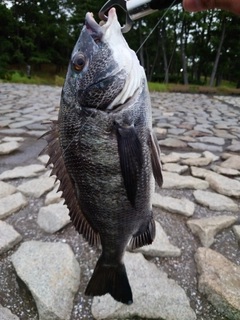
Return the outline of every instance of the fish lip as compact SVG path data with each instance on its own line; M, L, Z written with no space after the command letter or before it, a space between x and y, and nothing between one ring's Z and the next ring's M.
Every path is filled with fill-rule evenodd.
M111 25L114 19L116 19L117 13L116 15L116 10L115 8L111 8L108 13L108 17L107 21L104 25L100 26L96 21L94 18L92 13L88 12L86 15L85 19L85 23L86 27L90 34L94 39L99 38L101 39L103 35L103 33L105 33L107 28Z
M86 15L85 19L85 23L86 27L90 34L91 35L102 36L101 27L95 20L93 16L89 11Z

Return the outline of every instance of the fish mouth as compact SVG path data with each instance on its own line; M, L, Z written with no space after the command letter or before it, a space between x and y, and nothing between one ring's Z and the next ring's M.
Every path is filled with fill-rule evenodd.
M94 18L92 13L88 12L86 15L85 20L85 24L88 31L94 40L94 41L101 40L101 39L103 35L113 22L113 21L117 19L116 9L115 8L111 8L108 13L108 17L107 22L103 25L98 24Z

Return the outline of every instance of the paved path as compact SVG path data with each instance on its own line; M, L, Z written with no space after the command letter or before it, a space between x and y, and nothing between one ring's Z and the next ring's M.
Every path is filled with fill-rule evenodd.
M164 184L161 190L157 188L153 200L155 217L159 223L156 245L140 252L151 258L158 268L164 271L184 289L198 320L226 319L229 313L224 315L218 312L218 301L206 301L204 288L198 286L196 269L207 270L206 262L198 248L202 247L214 249L207 252L209 264L213 254L220 254L219 259L228 259L229 271L235 264L240 265L240 258L238 245L240 216L239 211L240 185L240 97L209 96L196 94L151 93L153 112L153 126L161 147L164 176ZM92 319L90 309L91 299L86 298L83 293L96 260L96 253L86 244L69 223L68 214L56 192L54 181L44 167L45 156L38 160L37 156L45 144L43 140L37 140L47 129L47 125L42 123L57 118L61 89L56 87L0 83L0 255L0 289L0 311L2 306L8 308L21 319L37 319L37 309L24 287L20 291L14 276L20 266L11 263L12 252L17 252L21 244L31 245L30 240L69 243L81 268L81 277L80 286L72 306L67 306L65 311L72 309L71 320L80 319ZM234 289L223 286L221 295L227 293L234 301ZM212 293L215 289L209 283L205 277L206 287ZM47 272L44 264L42 272ZM98 310L94 308L94 314L98 314ZM194 259L195 252L199 258Z

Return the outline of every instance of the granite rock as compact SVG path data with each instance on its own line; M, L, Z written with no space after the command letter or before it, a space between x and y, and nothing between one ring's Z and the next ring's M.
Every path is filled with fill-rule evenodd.
M230 226L234 223L236 222L236 217L232 216L221 215L219 216L214 216L209 218L205 218L188 220L187 223L188 226L194 234L198 235L204 247L209 247L213 244L214 240L214 236L221 230Z
M80 268L69 245L57 242L55 243L35 241L28 241L21 244L20 248L12 255L12 261L15 269L18 275L27 286L31 292L36 303L39 315L39 320L70 320L71 312L73 305L73 300L79 286L80 280Z
M130 253L126 252L124 260L125 262L127 272L133 293L133 304L128 306L116 301L108 294L101 297L94 297L92 305L92 314L95 319L112 319L129 319L136 317L147 319L182 320L191 320L196 319L196 315L190 307L188 299L183 289L178 286L174 281L168 278L167 274L158 269L154 264L145 260L140 253Z
M240 278L240 266L233 263L220 254L210 249L204 248L199 248L195 255L195 259L197 264L197 268L200 275L198 283L198 287L200 292L207 296L207 298L214 306L218 311L229 319L234 320L240 320L240 292L239 288Z

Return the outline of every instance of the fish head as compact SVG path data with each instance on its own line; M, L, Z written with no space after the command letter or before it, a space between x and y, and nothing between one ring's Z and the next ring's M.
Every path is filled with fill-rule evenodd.
M97 108L107 112L119 105L123 104L131 97L132 97L141 84L142 80L145 76L143 69L140 65L136 55L134 51L130 49L122 34L120 24L119 24L115 8L110 8L108 15L108 20L104 25L100 25L96 22L91 13L86 14L85 24L82 30L79 38L74 48L72 53L62 94L62 98L68 106L81 109L85 107L92 108Z

